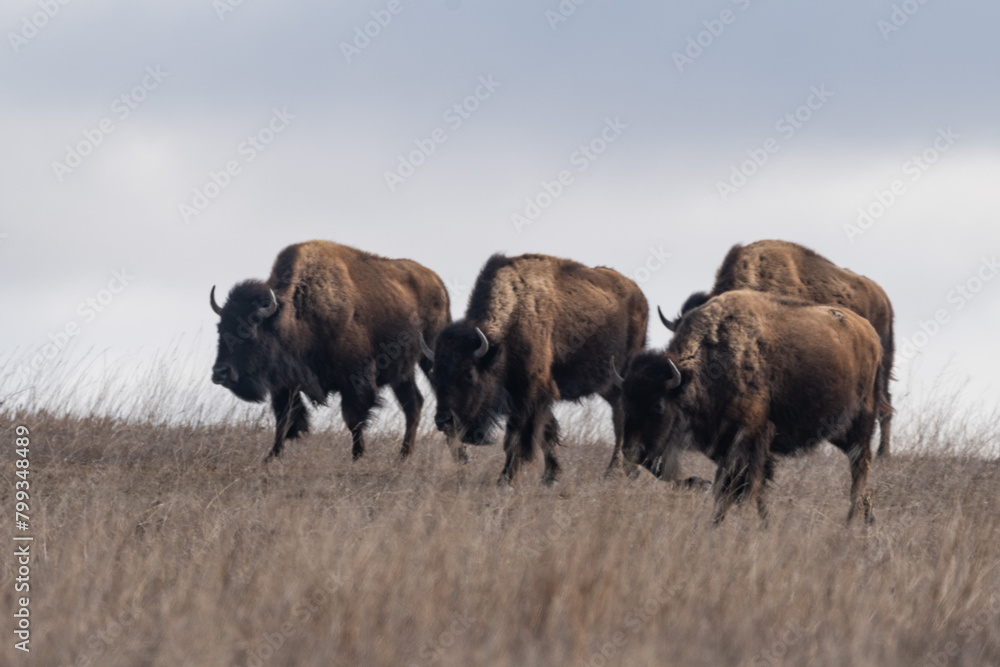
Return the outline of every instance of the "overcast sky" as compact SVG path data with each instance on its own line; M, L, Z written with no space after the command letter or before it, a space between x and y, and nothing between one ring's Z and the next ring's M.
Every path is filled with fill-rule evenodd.
M1000 4L970 0L944 2L716 0L696 3L573 0L297 2L182 0L154 3L7 0L0 13L0 263L1 353L37 349L70 326L73 348L141 356L183 341L211 358L216 318L208 306L209 287L267 275L274 257L285 245L314 238L329 239L392 257L413 257L439 273L451 290L455 317L461 314L477 271L490 253L542 252L610 266L639 280L651 304L673 314L691 291L707 288L730 245L773 237L799 242L881 283L895 303L898 349L916 337L920 354L897 362L900 382L969 378L979 395L998 398L996 332L1000 324L1000 279L990 281L1000 249ZM668 337L653 317L650 342L662 346ZM205 389L208 366L195 381Z

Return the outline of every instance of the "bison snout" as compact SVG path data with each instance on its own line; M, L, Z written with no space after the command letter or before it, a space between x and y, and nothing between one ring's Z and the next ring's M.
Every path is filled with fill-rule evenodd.
M450 435L455 432L454 418L450 410L439 409L436 413L435 418L435 423L438 430Z
M212 369L212 380L214 384L224 385L236 382L238 378L238 374L231 366L224 364L214 365Z

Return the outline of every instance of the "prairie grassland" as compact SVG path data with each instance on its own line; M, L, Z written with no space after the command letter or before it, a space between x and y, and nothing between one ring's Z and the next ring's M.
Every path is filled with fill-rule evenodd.
M711 495L672 488L644 473L637 480L601 478L611 446L585 431L570 436L560 453L565 475L553 489L539 485L540 461L525 467L512 490L493 485L502 463L500 447L472 448L468 466L453 463L441 438L425 432L410 460L396 462L400 436L392 429L372 439L367 457L352 464L348 434L339 430L320 431L290 444L282 461L262 465L272 434L267 422L227 426L171 426L118 419L23 412L5 416L30 428L32 485L31 654L13 650L11 613L7 613L3 664L97 665L1000 665L1000 464L989 454L981 431L950 430L930 417L918 429L900 430L900 454L874 465L876 525L845 527L849 478L846 457L829 447L781 463L770 496L773 523L763 531L752 507L738 508L717 528L710 527ZM4 432L2 506L13 512L13 423ZM4 609L14 609L16 564L6 557L2 571ZM714 468L701 456L684 458L684 473L711 477ZM11 521L5 521L6 544L10 545ZM905 451L905 439L922 444Z

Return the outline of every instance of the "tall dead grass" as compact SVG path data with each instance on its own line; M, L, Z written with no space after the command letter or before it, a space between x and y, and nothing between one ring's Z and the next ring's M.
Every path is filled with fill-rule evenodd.
M897 416L897 455L873 466L876 524L845 527L849 478L846 457L829 447L782 462L770 493L772 524L763 531L752 507L734 511L719 528L710 527L711 496L673 489L650 478L601 480L610 450L603 423L590 423L582 411L567 426L566 447L559 453L565 476L553 489L539 486L540 462L524 468L513 490L494 487L503 459L498 447L473 448L469 466L455 465L441 440L426 428L410 461L395 462L402 430L399 420L374 437L364 460L351 463L349 437L327 416L318 432L290 444L283 460L264 466L273 426L259 410L221 419L198 402L226 400L221 395L167 396L117 412L112 391L91 413L5 404L2 507L13 513L13 423L31 428L32 542L30 657L14 650L9 612L2 663L52 665L841 665L1000 665L1000 477L995 430L955 422L971 416L909 409ZM5 557L0 572L5 610L14 609L16 564ZM684 459L685 474L713 475L709 461L693 454ZM182 411L164 420L154 403ZM11 521L3 525L10 546Z

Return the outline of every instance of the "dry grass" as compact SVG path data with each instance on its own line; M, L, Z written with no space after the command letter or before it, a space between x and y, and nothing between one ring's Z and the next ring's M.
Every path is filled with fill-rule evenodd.
M849 476L844 455L827 450L782 462L771 494L772 526L762 531L753 508L735 510L717 530L710 527L711 497L701 492L671 490L645 474L636 481L600 479L610 446L579 434L561 452L564 480L553 489L539 486L540 463L527 467L511 490L493 486L502 462L498 447L472 449L473 461L462 470L450 460L442 441L425 433L410 461L396 465L397 435L375 438L365 459L352 464L345 432L322 432L290 444L283 462L261 465L271 440L269 425L179 426L32 412L6 415L32 428L32 665L666 665L925 665L981 665L1000 665L1000 463L953 444L947 457L933 454L930 447L875 464L877 524L845 528ZM13 509L12 428L4 428L3 467L2 507ZM4 609L13 610L15 565L8 557L1 572ZM685 460L685 474L712 475L708 460L693 455ZM26 664L7 628L3 664Z

